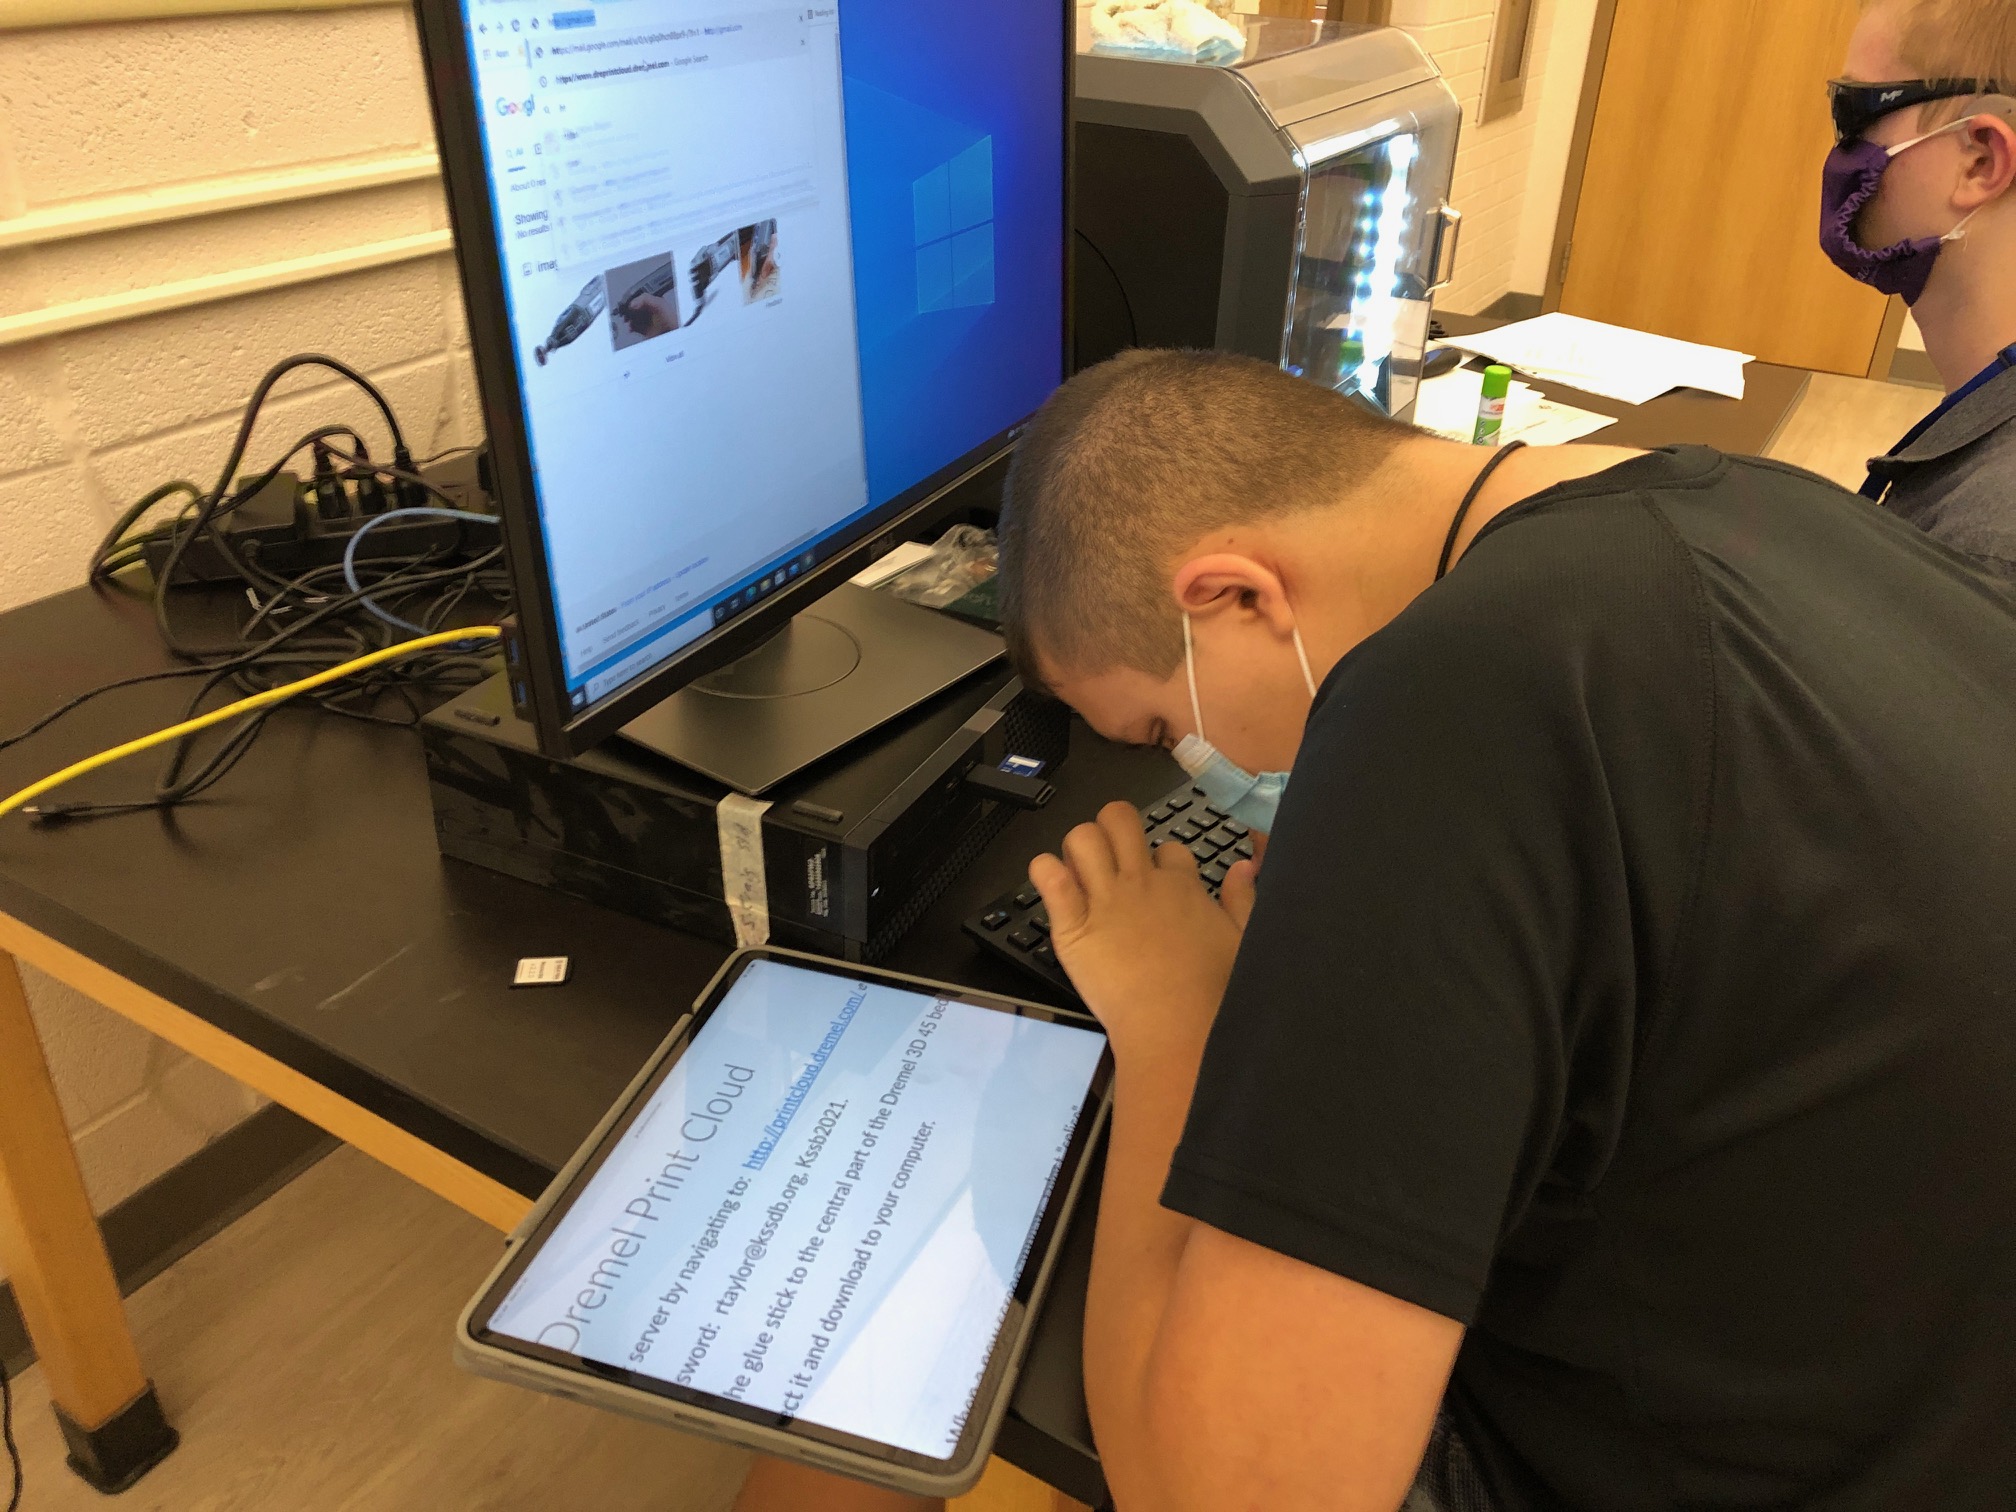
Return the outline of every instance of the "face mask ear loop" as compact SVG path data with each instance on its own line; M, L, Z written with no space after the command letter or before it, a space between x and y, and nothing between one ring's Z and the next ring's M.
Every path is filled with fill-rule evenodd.
M1317 693L1317 688L1299 629L1299 625L1292 627L1293 642L1309 694L1313 701Z
M1892 161L1903 153L1934 138L1963 129L1969 126L1979 112L1961 118L1955 121L1890 148L1885 149Z
M1986 206L1978 206L1967 214L1951 231L1941 238L1942 244L1950 244L1963 241L1969 224Z
M1186 612L1184 616L1184 636L1186 671L1196 737L1201 742L1206 740L1199 701L1194 661L1194 650L1191 618Z

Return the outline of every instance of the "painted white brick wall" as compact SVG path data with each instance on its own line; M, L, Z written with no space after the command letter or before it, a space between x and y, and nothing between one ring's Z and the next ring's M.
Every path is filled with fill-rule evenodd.
M1479 121L1496 0L1394 0L1391 21L1417 38L1435 60L1464 106L1464 121L1450 202L1466 217L1455 283L1438 298L1441 307L1464 313L1478 313L1509 292L1540 294L1541 283L1532 281L1534 259L1521 253L1539 237L1550 238L1559 201L1564 157L1537 151L1546 118L1564 104L1571 123L1594 8L1579 0L1537 0L1524 105L1519 111L1484 126Z
M167 477L213 482L249 388L278 357L320 349L367 370L385 387L420 454L477 439L481 429L452 261L433 257L0 349L0 609L80 584L89 551L123 505ZM412 21L401 7L191 19L0 34L0 229L11 217L94 197L433 147ZM93 1199L101 1211L123 1199L255 1110L257 1095L38 973L23 972ZM447 225L437 186L428 181L0 251L0 316L412 234ZM368 402L341 387L305 377L288 381L254 439L253 456L272 453L313 424L338 417L382 437Z

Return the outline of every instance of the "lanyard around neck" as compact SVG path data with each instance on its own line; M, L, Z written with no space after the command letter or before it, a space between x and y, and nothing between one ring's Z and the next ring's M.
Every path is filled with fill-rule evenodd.
M1495 472L1517 451L1525 447L1524 441L1512 441L1499 450L1482 469L1461 502L1452 519L1440 556L1435 581L1439 582L1450 569L1456 544L1467 516Z

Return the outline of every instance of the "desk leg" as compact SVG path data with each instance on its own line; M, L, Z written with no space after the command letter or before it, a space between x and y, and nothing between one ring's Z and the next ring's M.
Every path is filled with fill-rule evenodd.
M101 1492L124 1490L175 1448L178 1436L166 1422L129 1330L118 1286L91 1207L14 959L0 950L0 1256L46 1376L74 1471Z

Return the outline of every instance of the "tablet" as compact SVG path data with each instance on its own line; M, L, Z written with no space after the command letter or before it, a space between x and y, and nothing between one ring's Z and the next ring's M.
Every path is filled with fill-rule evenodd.
M1089 1016L765 948L736 954L541 1199L457 1325L457 1360L476 1371L923 1495L956 1495L979 1478L999 1426L1030 1327L1109 1101L1112 1063L1103 1032Z

